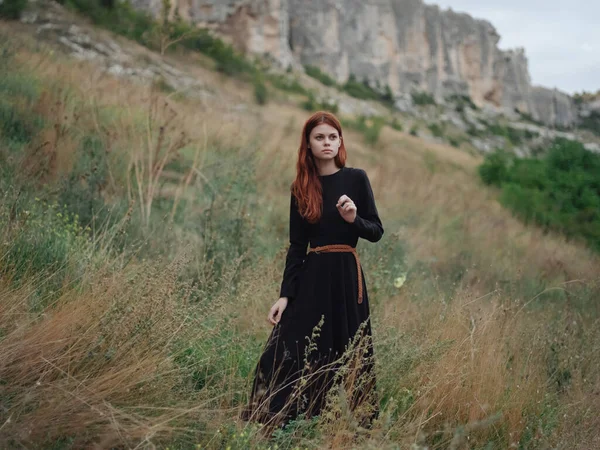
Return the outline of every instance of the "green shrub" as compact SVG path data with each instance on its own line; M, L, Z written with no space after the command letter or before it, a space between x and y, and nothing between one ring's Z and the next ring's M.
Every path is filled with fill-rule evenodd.
M36 114L24 112L17 108L14 103L0 96L0 135L6 140L21 145L28 143L42 129L44 124L44 120Z
M509 165L512 161L511 155L504 151L500 150L486 155L483 163L478 168L479 175L485 184L499 186L508 178Z
M378 142L381 130L383 127L384 123L380 118L376 118L372 120L371 125L367 127L363 133L365 137L365 141L369 144L373 145Z
M109 169L107 157L107 151L103 140L98 135L88 134L82 138L82 141L75 155L75 162L69 174L60 180L57 195L59 203L67 207L70 212L76 214L79 222L85 226L94 224L98 225L104 223L108 218L109 213L102 194L108 182L109 176Z
M303 102L302 103L302 108L307 111L311 112L316 111L320 109L313 92L309 92L308 96L307 94L307 99Z
M461 94L452 94L446 98L447 101L455 104L455 109L458 113L464 111L465 107L468 107L476 111L478 108L473 102L469 95Z
M385 120L380 117L367 118L361 115L354 120L345 120L343 125L354 129L362 133L367 143L374 146L378 141L381 130L385 124Z
M461 139L460 138L451 136L451 137L448 138L448 140L451 146L458 148L459 148L461 143Z
M4 202L0 204L0 229L6 241L0 246L3 255L0 274L5 274L18 284L25 281L30 277L40 276L48 278L29 299L29 306L34 310L39 310L59 295L62 287L66 281L73 282L78 280L86 263L86 259L89 254L90 240L89 229L85 229L80 225L77 215L70 213L56 203L49 205L41 201L7 188L8 195L3 198Z
M428 125L428 129L429 129L433 136L440 138L444 137L444 127L441 125L437 123L432 123Z
M389 85L386 85L382 93L381 92L381 96L380 100L384 103L391 105L395 104L394 103L395 98L393 93Z
M418 127L415 123L413 126L412 125L409 131L409 134L413 136L418 136Z
M332 77L325 73L318 67L310 65L306 65L305 70L306 74L318 80L323 84L327 86L337 86L337 82Z
M521 120L523 120L537 125L544 126L544 124L537 120L536 120L528 113L520 111L518 108L515 108L515 112L520 116Z
M321 110L328 111L334 114L338 114L339 107L336 102L329 102L325 100L319 101L316 98L314 92L308 92L307 98L302 104L303 109L307 111L313 112Z
M272 86L283 91L286 91L301 94L308 94L307 89L299 82L297 78L284 75L280 74L267 74L266 77L268 81L272 84Z
M513 145L517 145L521 144L525 140L529 140L539 135L538 133L524 129L519 129L501 124L495 123L493 124L487 124L488 131L495 135L503 137L510 143Z
M532 222L546 229L559 231L570 237L584 238L594 250L600 251L600 156L585 149L581 143L564 139L557 139L543 158L513 158L502 152L490 154L479 168L479 174L485 183L500 186L502 190L500 200L502 204L510 209L525 222Z
M590 115L581 119L580 128L587 129L591 131L600 137L600 111L593 111Z
M371 87L367 79L365 79L361 82L357 81L355 76L352 73L349 78L342 88L344 91L353 97L364 100L372 100L379 101L389 106L393 105L394 97L390 87L387 84L382 91L379 87L375 88Z
M480 137L485 136L486 133L482 130L480 130L474 126L473 125L469 125L469 126L466 132L467 132L467 134L473 137Z
M18 20L21 16L22 12L24 11L28 4L28 0L4 0L0 5L0 18L12 20Z
M399 122L397 118L394 118L390 124L391 127L395 130L399 131L403 131L403 128L402 123Z
M370 87L366 81L361 83L357 81L354 75L352 74L343 86L343 90L347 93L353 97L364 100L379 100L379 95Z
M256 66L241 54L235 50L231 45L225 43L221 40L212 36L208 30L200 30L197 35L184 41L184 46L190 49L198 51L212 58L216 63L216 69L224 74L232 76L243 74L254 74L257 70Z
M419 105L432 105L436 104L434 97L429 93L424 91L413 91L411 94L412 100L414 104Z
M253 81L254 93L255 98L258 104L263 105L267 103L268 92L266 85L264 81L264 77L257 73L255 76Z

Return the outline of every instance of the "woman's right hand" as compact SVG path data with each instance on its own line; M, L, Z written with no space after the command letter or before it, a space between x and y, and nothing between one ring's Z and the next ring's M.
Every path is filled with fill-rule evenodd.
M284 311L288 304L288 297L281 297L274 303L269 312L268 316L268 320L272 325L276 325L280 320Z

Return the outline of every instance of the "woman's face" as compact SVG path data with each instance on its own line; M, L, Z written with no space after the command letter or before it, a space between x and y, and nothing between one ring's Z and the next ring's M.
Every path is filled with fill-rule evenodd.
M338 153L341 143L341 137L336 129L330 125L323 123L312 129L309 138L309 147L314 157L318 159L325 160L333 159Z

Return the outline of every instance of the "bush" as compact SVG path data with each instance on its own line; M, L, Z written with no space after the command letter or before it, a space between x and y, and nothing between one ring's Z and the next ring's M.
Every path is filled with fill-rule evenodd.
M383 128L384 122L378 118L373 119L371 124L363 133L365 137L365 141L369 144L373 145L378 142L381 130Z
M521 144L524 140L528 140L538 136L538 133L524 129L523 130L515 128L505 125L494 123L496 124L487 124L488 129L492 134L503 137L510 143L513 145L517 145Z
M473 102L469 95L461 94L453 94L446 98L447 101L455 104L455 109L458 113L464 111L465 107L468 107L476 111L478 108Z
M434 97L430 94L428 92L422 91L421 92L413 91L411 94L412 99L414 104L419 105L435 105L436 103Z
M541 126L546 126L541 122L537 120L536 120L528 113L520 111L518 108L515 108L515 112L520 116L521 120L522 120Z
M267 99L268 95L267 88L264 81L264 77L259 74L256 74L253 81L254 91L255 98L258 104L263 105L267 103Z
M366 80L363 82L358 82L352 73L349 78L343 86L343 90L350 95L356 98L364 100L379 100L379 94L371 88L368 84Z
M428 125L428 127L433 136L440 138L444 137L444 127L437 123L432 123Z
M449 137L448 140L451 146L458 148L460 147L461 141L458 137Z
M336 102L331 102L324 100L318 101L315 97L315 95L313 91L309 92L306 100L301 104L304 110L312 112L322 110L328 111L334 114L338 114L339 107Z
M4 0L0 5L0 18L3 18L11 20L18 20L23 12L27 6L29 0Z
M589 116L581 119L580 128L587 129L591 131L600 137L600 112L594 110Z
M308 94L307 90L296 78L292 78L281 74L267 74L266 77L273 87L285 91L301 94Z
M207 30L201 30L198 35L190 39L184 40L184 46L190 49L198 51L212 58L216 63L216 69L224 74L232 76L243 74L254 74L258 68L253 64L231 46L225 43L221 40L212 36Z
M84 226L104 223L108 218L108 211L102 195L109 180L109 169L107 157L107 149L104 142L99 135L87 134L82 138L82 142L74 157L74 163L70 173L60 180L58 198L60 204L68 207L70 212L75 213L78 217L78 221Z
M403 131L403 127L401 123L399 122L397 118L394 118L390 124L391 127L395 130L399 131Z
M511 163L511 156L505 151L500 150L486 155L483 163L478 168L479 175L485 184L499 186L508 179L509 164Z
M409 134L413 136L418 136L418 127L416 124L412 126L409 131Z
M0 135L5 139L18 145L22 145L28 142L42 129L44 124L42 118L34 114L29 114L20 111L10 102L5 99L0 97Z
M381 96L381 101L390 105L393 105L395 100L394 95L389 85L386 85Z
M26 282L28 277L52 274L30 299L29 306L34 310L38 310L57 297L66 281L73 281L79 278L86 262L85 255L89 253L90 241L89 229L81 226L77 216L61 209L56 202L49 206L38 199L20 198L20 194L12 192L9 187L8 191L12 201L0 205L0 221L3 225L1 229L6 241L2 249L3 261L0 274L8 275L16 283Z
M380 117L375 117L368 119L364 116L360 116L353 121L351 120L344 121L344 125L357 130L361 132L364 136L365 140L368 144L372 145L377 144L381 130L385 124L385 121Z
M585 149L581 143L564 139L556 139L544 158L514 158L503 152L496 152L487 156L483 164L479 168L479 174L485 183L499 186L502 190L500 201L525 222L531 222L548 229L559 231L570 237L579 237L585 239L593 249L600 251L600 156Z
M337 86L337 82L332 77L325 73L318 67L310 65L306 65L305 68L306 74L318 80L323 84L327 86Z

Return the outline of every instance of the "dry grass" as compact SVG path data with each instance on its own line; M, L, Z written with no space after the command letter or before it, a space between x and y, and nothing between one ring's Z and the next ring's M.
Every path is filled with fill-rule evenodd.
M58 299L56 305L39 317L27 314L27 288L14 291L4 285L1 293L4 312L0 320L4 335L0 352L0 376L4 382L2 396L8 409L7 418L3 425L3 444L50 441L66 436L74 436L79 445L91 438L102 448L117 444L142 442L146 437L159 436L170 428L166 423L174 415L170 408L163 411L165 391L177 384L177 376L168 353L169 343L176 338L185 322L183 316L178 315L173 286L175 272L180 262L161 268L162 276L156 278L156 269L140 267L141 273L115 273L100 271L95 274L88 291L84 295L68 290Z

